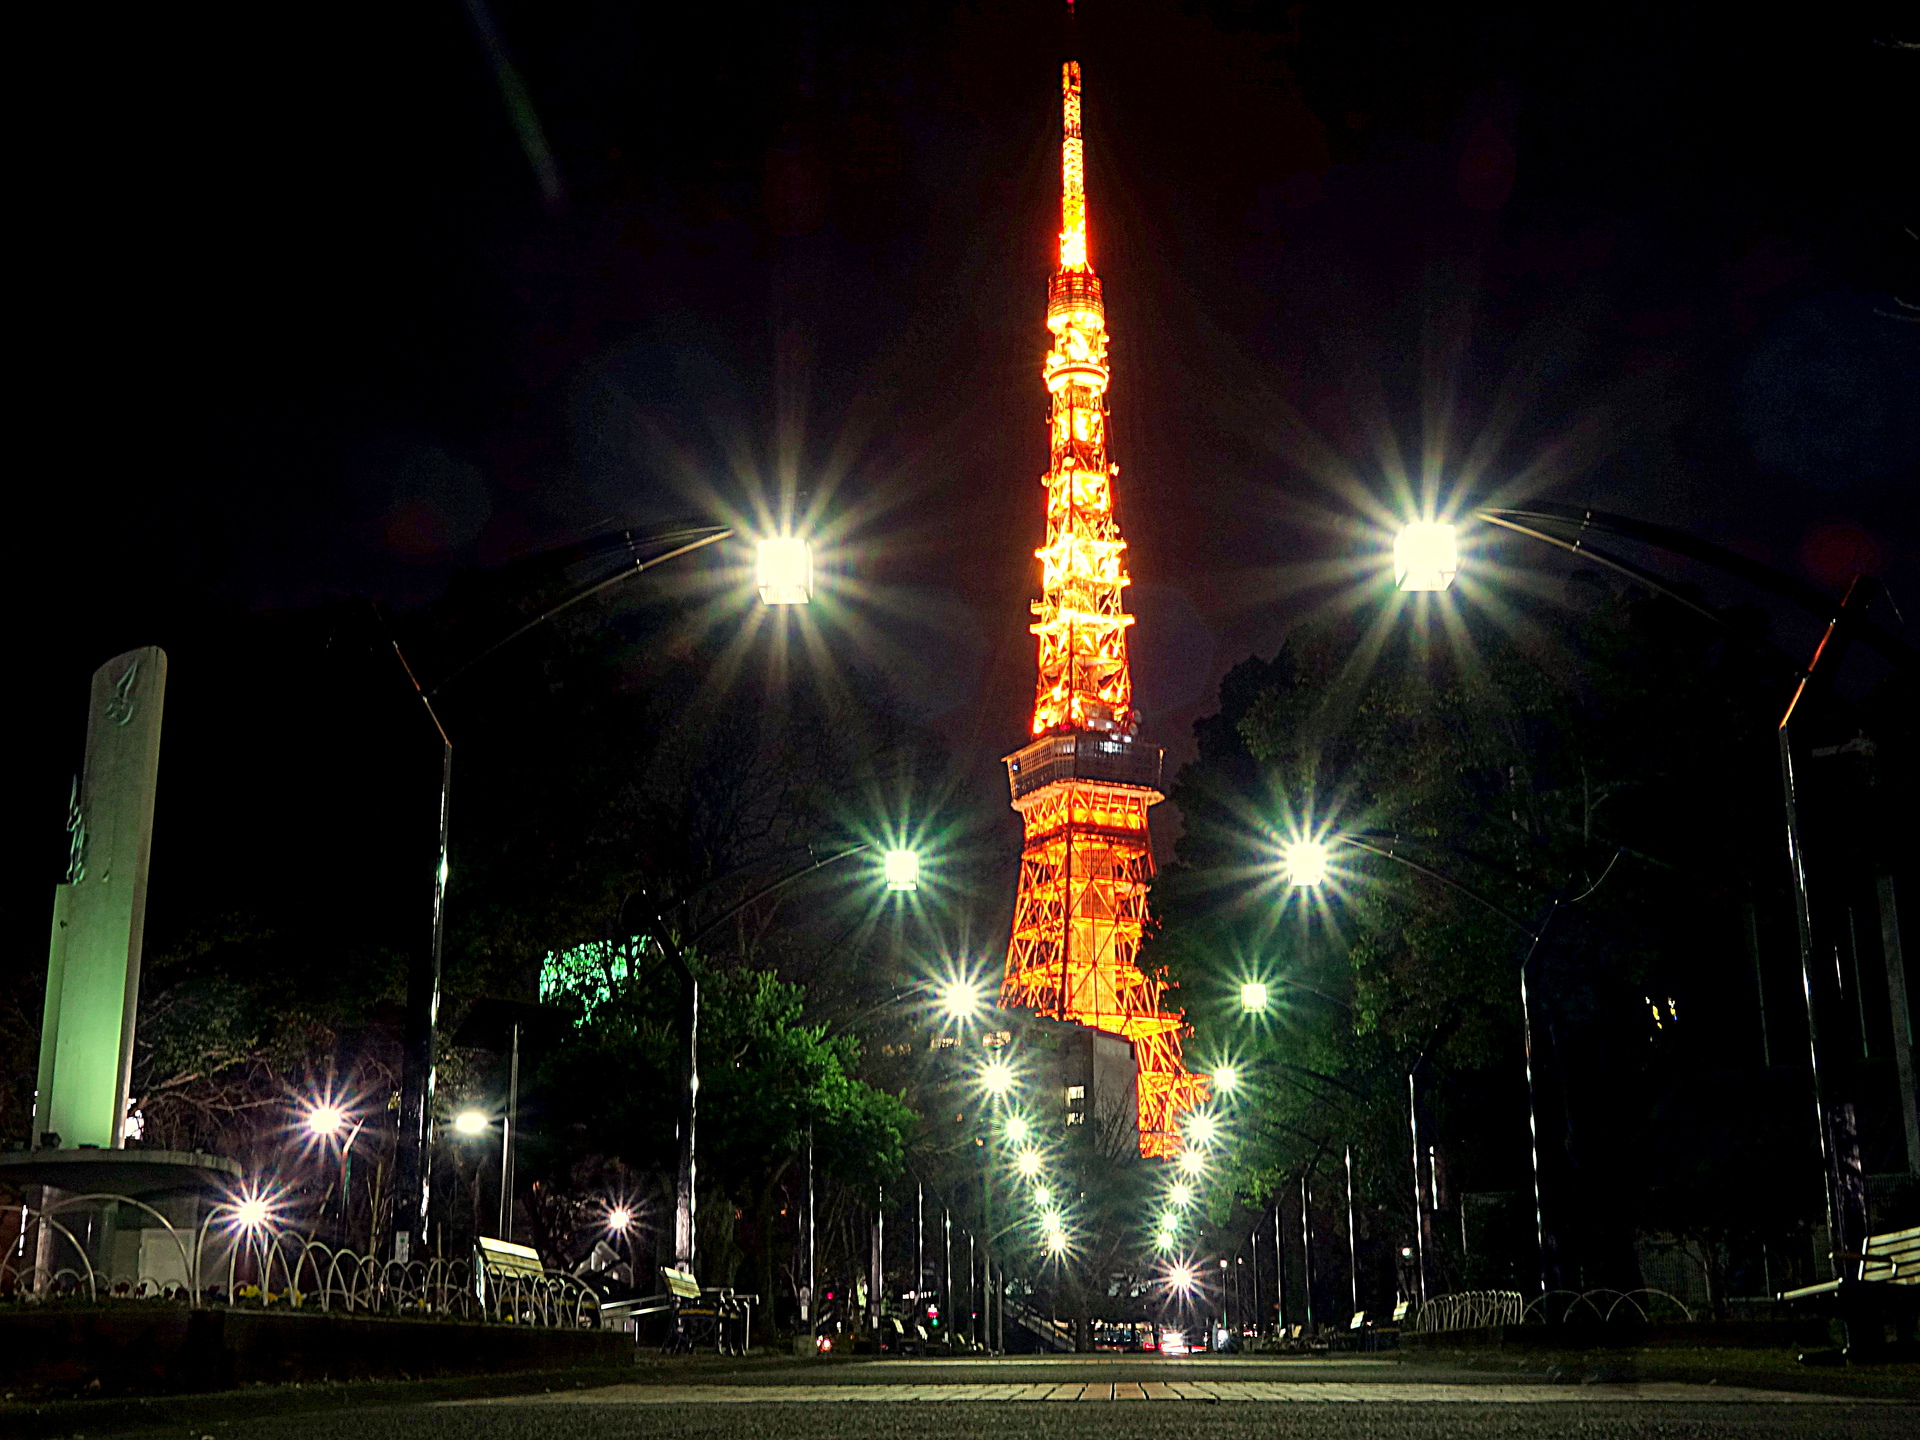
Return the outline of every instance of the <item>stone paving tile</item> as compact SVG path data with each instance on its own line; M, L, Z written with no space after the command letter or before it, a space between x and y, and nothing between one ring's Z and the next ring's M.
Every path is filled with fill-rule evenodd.
M1707 1386L1665 1382L1571 1385L1502 1383L1203 1381L1119 1383L1078 1381L1058 1384L975 1384L623 1385L539 1395L441 1402L450 1405L673 1405L801 1403L998 1403L1034 1400L1093 1400L1148 1399L1227 1403L1286 1403L1511 1404L1629 1402L1804 1404L1899 1404L1903 1402L1728 1386Z

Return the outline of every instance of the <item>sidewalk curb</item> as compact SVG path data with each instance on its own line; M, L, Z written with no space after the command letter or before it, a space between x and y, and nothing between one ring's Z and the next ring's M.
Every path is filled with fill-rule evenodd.
M630 1383L641 1370L635 1365L612 1369L544 1371L494 1375L261 1386L223 1392L0 1405L0 1431L23 1440L55 1440L59 1437L120 1435L160 1429L183 1430L317 1411L512 1395Z

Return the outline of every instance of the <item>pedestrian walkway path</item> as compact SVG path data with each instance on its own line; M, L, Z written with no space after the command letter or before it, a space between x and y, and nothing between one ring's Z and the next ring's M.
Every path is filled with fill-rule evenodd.
M791 1403L1144 1401L1324 1403L1478 1404L1631 1402L1740 1403L1863 1403L1836 1396L1726 1386L1671 1383L1601 1383L1577 1385L1506 1383L1247 1381L1093 1382L1073 1381L1061 1383L958 1384L624 1385L536 1396L449 1402L458 1405L671 1405Z

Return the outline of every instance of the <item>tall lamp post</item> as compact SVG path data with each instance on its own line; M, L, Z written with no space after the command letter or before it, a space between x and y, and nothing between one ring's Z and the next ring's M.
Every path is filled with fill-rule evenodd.
M445 924L445 895L448 878L449 800L454 746L433 701L445 686L564 611L640 573L736 536L732 527L682 525L646 531L624 531L561 551L549 560L582 559L624 547L631 561L612 575L576 589L430 686L424 686L392 633L388 643L441 742L437 857L433 877L430 940L425 950L416 952L409 968L395 1184L392 1256L403 1263L425 1254L431 1187L431 1145L437 1060L437 1031ZM813 576L811 552L805 540L795 537L775 537L758 542L756 584L763 605L804 604L811 599ZM642 556L642 550L663 545L666 550Z
M1473 513L1483 523L1544 543L1616 572L1686 608L1748 644L1759 643L1798 672L1799 682L1778 730L1787 848L1797 919L1816 1128L1822 1158L1832 1269L1837 1277L1856 1272L1867 1219L1857 1140L1841 1125L1824 1080L1819 1032L1826 966L1821 962L1842 928L1826 914L1820 877L1809 875L1804 817L1805 795L1798 771L1793 723L1811 684L1832 672L1849 639L1856 639L1904 671L1920 670L1920 654L1863 613L1877 586L1865 577L1857 577L1839 601L1751 559L1668 527L1581 507L1536 502L1526 508L1482 509ZM1588 532L1625 539L1708 566L1762 590L1828 623L1817 648L1804 667L1773 645L1732 626L1725 617L1641 567L1593 547ZM1394 544L1395 582L1404 591L1445 591L1461 568L1455 526L1428 520L1404 526ZM1910 1131L1920 1134L1913 1095L1901 1096ZM1571 529L1571 537L1541 526Z
M697 1256L697 1130L698 1116L700 983L685 953L751 906L805 877L860 854L880 854L882 873L888 893L912 893L918 889L919 855L911 849L885 849L871 842L858 842L794 868L747 896L680 942L673 936L666 917L696 897L692 894L666 907L651 909L651 936L680 983L675 1018L682 1063L682 1080L678 1092L674 1243L675 1267L692 1272Z

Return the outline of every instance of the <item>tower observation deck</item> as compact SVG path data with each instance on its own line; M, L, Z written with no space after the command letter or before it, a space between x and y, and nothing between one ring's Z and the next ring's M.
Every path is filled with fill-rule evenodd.
M1146 811L1160 799L1161 750L1137 741L1127 653L1126 547L1113 511L1113 483L1120 471L1107 454L1107 341L1102 287L1088 260L1079 64L1063 67L1062 222L1058 268L1050 280L1046 320L1053 341L1041 371L1050 399L1046 544L1035 553L1042 563L1042 598L1032 605L1038 648L1038 677L1029 744L1006 759L1013 806L1023 817L1024 840L1013 925L1000 1002L1126 1037L1136 1050L1139 1151L1146 1157L1169 1157L1181 1148L1177 1118L1206 1095L1206 1082L1181 1062L1182 1016L1162 1007L1165 984L1137 964L1154 865Z

